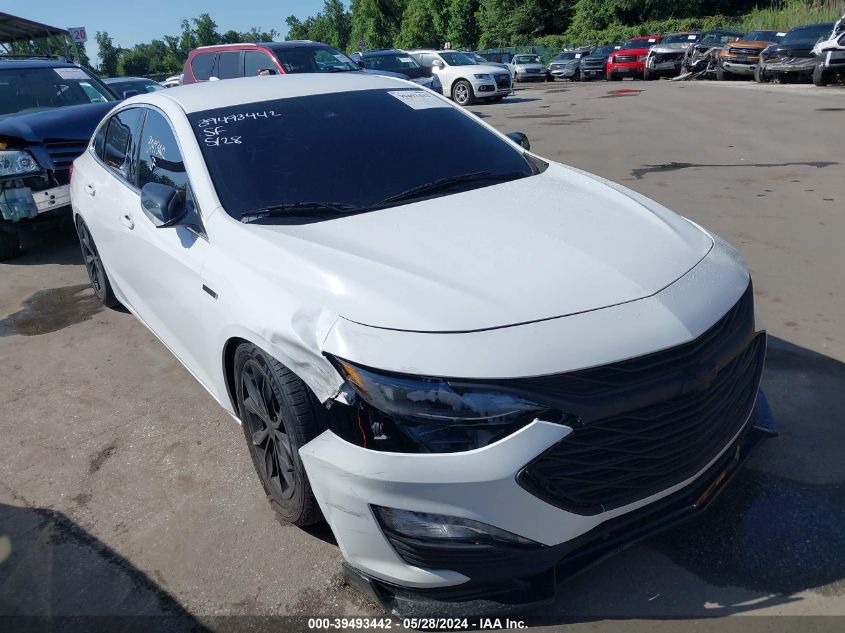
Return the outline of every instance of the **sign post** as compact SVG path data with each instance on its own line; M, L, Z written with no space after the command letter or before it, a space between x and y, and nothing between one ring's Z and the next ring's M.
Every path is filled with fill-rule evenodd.
M68 30L70 33L72 39L75 44L82 44L87 42L87 33L85 27L70 27Z

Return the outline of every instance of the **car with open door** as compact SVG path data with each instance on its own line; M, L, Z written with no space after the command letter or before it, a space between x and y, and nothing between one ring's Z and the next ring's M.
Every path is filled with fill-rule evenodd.
M737 251L713 234L628 188L532 154L521 135L507 136L440 95L406 81L357 73L294 75L281 82L255 77L177 87L127 99L105 118L75 165L71 193L80 242L94 290L106 305L121 304L155 334L240 425L260 482L280 520L302 527L326 519L344 555L346 577L396 615L490 613L553 600L557 582L643 536L700 512L721 490L761 437L759 411L766 409L759 387L767 336L755 314L751 278ZM190 408L175 411L189 423Z

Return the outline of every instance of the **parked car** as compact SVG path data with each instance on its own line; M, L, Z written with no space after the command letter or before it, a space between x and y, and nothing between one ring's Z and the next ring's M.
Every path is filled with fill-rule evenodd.
M615 51L609 55L606 67L606 78L611 81L620 80L624 77L643 78L646 58L651 47L661 42L662 38L660 35L651 35L631 38L625 42L619 50Z
M498 62L490 61L485 58L479 54L474 52L460 51L462 52L479 64L497 67L510 72L510 68L507 64Z
M367 590L396 616L491 611L553 599L556 584L589 563L707 507L761 438L755 404L766 407L759 386L767 337L755 315L751 278L738 253L721 239L632 190L532 154L477 117L436 94L396 79L342 72L336 76L296 75L283 82L252 78L187 86L127 99L99 126L89 149L76 160L71 194L80 241L95 292L106 305L121 304L149 328L240 424L259 478L279 519L302 527L326 519L341 549L349 584ZM344 168L325 174L326 157Z
M743 33L721 29L715 29L704 33L696 43L686 49L682 65L683 72L690 72L699 73L699 76L715 77L716 70L719 65L719 57L722 51L727 45L740 39Z
M432 72L431 68L419 65L407 52L397 49L389 49L385 50L375 50L358 53L351 57L364 69L380 74L389 73L406 78L425 87L442 94L442 85L438 76Z
M508 65L514 82L538 80L543 81L546 79L546 69L539 55L533 54L516 54Z
M782 81L811 80L816 64L816 60L812 52L814 47L819 41L827 39L833 30L834 22L801 26L788 31L779 43L771 45L761 51L760 60L756 67L754 77L757 82L765 82L775 79Z
M590 53L590 49L579 49L581 50L564 51L555 56L548 66L546 73L547 77L551 80L555 80L561 78L565 78L574 81L579 81L583 78L581 69L582 59Z
M97 124L117 101L117 96L95 76L81 66L51 58L15 59L0 59L0 261L23 253L35 232L70 220L69 171L72 161L83 152Z
M164 89L164 86L148 78L130 77L114 77L103 79L103 82L110 87L113 91L124 99L133 96Z
M722 49L719 56L716 71L716 78L720 80L728 80L737 77L753 77L762 50L772 44L779 42L786 33L772 30L760 30L749 32L736 41L729 44Z
M439 51L429 50L407 51L420 65L431 68L432 72L438 76L442 85L443 94L450 97L458 104L464 106L470 105L478 100L499 101L512 92L511 75L497 66L477 64L475 60L460 51L446 50Z
M831 37L827 40L817 43L813 50L816 57L816 63L813 75L813 83L818 86L823 86L834 82L845 83L845 15L835 25Z
M622 47L612 45L605 45L597 48L591 53L582 57L580 65L581 74L581 78L586 81L596 78L606 79L605 69L608 58L612 52Z
M652 46L649 50L643 72L643 79L648 80L676 76L680 74L685 51L701 39L703 32L682 32L665 35L659 44Z

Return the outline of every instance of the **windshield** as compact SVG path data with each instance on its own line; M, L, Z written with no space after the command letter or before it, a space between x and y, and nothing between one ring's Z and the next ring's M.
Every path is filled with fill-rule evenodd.
M755 41L768 42L779 42L782 36L778 36L777 31L752 31L741 38L744 41L751 42Z
M443 52L438 54L448 66L459 66L476 65L476 61L466 55L466 54L458 52Z
M606 45L598 48L589 56L607 56L615 50L615 45Z
M664 37L661 42L662 45L667 44L696 42L701 36L701 34L675 34Z
M649 48L655 45L656 41L656 38L647 38L645 39L629 40L622 45L621 50L638 49Z
M410 56L403 53L388 53L384 54L363 57L362 62L367 68L376 70L399 71L410 69L420 68L420 65Z
M148 93L164 89L161 85L152 81L126 80L128 81L122 81L108 82L108 84L112 90L121 93L131 90L135 90L140 94Z
M480 64L484 64L488 63L488 60L480 55L475 53L467 53L467 56L474 60L475 60L476 63Z
M342 52L330 47L312 47L282 48L274 49L274 54L285 71L292 74L304 73L343 72L360 70L359 66Z
M790 31L781 40L781 44L808 43L814 44L822 38L826 38L832 32L833 24L823 24L797 28Z
M701 39L700 43L711 46L717 46L726 44L738 40L740 36L739 34L725 33L709 33Z
M541 63L539 57L535 55L518 55L514 57L513 62L515 64L520 64Z
M554 59L556 61L562 61L573 60L576 58L576 54L573 52L565 52L557 55Z
M114 95L98 80L81 68L73 67L62 67L58 68L22 68L0 69L0 117L68 106L114 101Z
M419 89L375 89L323 94L273 100L193 113L188 116L224 209L235 218L267 208L306 203L329 203L334 206L371 207L388 198L441 179L468 174L508 175L507 179L532 175L533 169L521 152L457 108L427 91ZM447 193L495 184L497 180L476 180L440 193Z

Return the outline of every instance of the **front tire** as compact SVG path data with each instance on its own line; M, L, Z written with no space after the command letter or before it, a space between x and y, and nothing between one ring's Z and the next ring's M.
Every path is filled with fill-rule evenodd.
M607 80L610 81L621 81L621 77L617 76L614 71L610 71L607 76Z
M822 65L817 63L814 69L812 78L814 86L822 87L826 86L828 82L828 78L825 69Z
M648 67L645 67L643 73L643 79L644 81L648 81L652 80L656 78L654 74L652 73Z
M323 431L317 417L316 404L308 388L293 372L252 344L244 343L237 348L235 355L236 398L243 429L253 464L266 493L270 504L280 521L302 527L321 522L322 516L299 455L299 449Z
M572 78L573 83L574 82L578 82L582 80L581 75L580 69L577 69L574 74Z
M755 82L760 83L764 83L768 81L765 75L765 71L762 68L761 64L758 64L755 68L754 74L754 78Z
M465 80L459 80L454 84L452 91L452 97L454 102L462 106L471 106L474 100L473 90L471 84Z
M76 227L85 266L94 292L103 305L109 308L115 308L121 305L115 295L107 274L101 257L89 229L83 219L79 217Z

